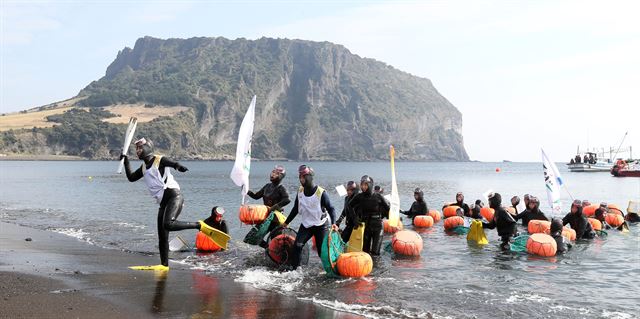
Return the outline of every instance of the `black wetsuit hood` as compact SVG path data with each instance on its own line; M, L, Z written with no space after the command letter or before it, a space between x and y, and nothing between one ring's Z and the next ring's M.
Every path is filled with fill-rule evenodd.
M144 144L141 146L142 150L139 156L137 157L141 160L145 160L146 163L147 159L151 158L154 156L153 152L153 148L148 144Z
M553 234L560 233L561 234L563 227L562 220L555 218L551 221L550 232L553 236Z

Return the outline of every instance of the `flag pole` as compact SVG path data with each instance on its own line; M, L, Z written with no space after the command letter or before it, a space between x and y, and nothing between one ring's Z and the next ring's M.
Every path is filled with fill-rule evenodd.
M567 192L573 202L575 200L574 198L568 189L566 185L563 184L565 191Z

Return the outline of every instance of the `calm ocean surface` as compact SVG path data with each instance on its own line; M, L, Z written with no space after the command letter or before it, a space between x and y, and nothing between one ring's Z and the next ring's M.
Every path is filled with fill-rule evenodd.
M174 172L185 196L185 207L179 219L189 221L206 218L214 205L226 207L232 239L229 250L218 254L171 253L173 261L206 269L210 275L227 277L262 289L293 296L335 309L381 318L439 317L488 318L499 317L530 318L640 318L640 225L632 225L629 234L611 230L606 238L576 243L568 255L552 258L541 258L523 254L502 253L498 248L498 238L495 230L485 230L491 243L483 248L468 244L465 236L445 235L441 222L421 232L425 246L420 259L403 259L386 252L375 266L372 275L364 279L330 279L325 276L317 255L312 254L309 265L293 272L281 273L267 267L263 249L241 243L249 227L238 222L237 211L241 201L240 190L228 178L233 162L182 162L190 170L186 173ZM115 174L118 162L24 162L0 161L0 218L6 222L63 233L98 246L133 251L157 253L156 225L157 205L149 195L142 181L130 184L124 175ZM513 195L534 194L540 198L543 212L549 212L543 180L542 163L430 163L396 162L402 209L408 209L413 199L412 191L416 187L423 188L429 208L439 210L444 202L454 201L456 191L464 192L466 202L471 203L489 189L500 192L507 201ZM640 200L640 178L614 178L608 173L571 173L558 163L571 195L576 198L615 203L625 209L629 200ZM368 174L389 193L390 189L390 168L387 162L313 162L317 184L327 188L338 214L344 201L336 195L335 186ZM256 191L266 183L274 162L253 162L250 188ZM283 181L293 195L298 185L296 171L299 162L283 162L289 174ZM193 243L195 235L194 230L171 233L171 239L178 234ZM563 190L563 211L567 211L572 198ZM297 230L300 217L293 224Z

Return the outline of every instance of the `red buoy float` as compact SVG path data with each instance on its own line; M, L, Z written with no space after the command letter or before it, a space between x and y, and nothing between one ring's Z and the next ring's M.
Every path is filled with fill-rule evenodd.
M290 252L292 252L295 244L295 237L288 234L281 234L270 240L268 248L268 254L271 259L278 264L283 264L289 261L290 257Z
M610 213L606 215L605 218L606 223L613 227L617 227L621 226L624 222L624 218L620 215L612 213Z
M196 236L196 248L198 251L213 252L219 251L222 248L216 244L210 237L206 236L203 232L199 231Z
M601 231L602 229L602 224L598 219L592 218L588 218L588 220L592 227L594 231Z
M239 217L241 222L248 225L261 224L267 217L269 212L267 206L263 205L242 205L239 210Z
M456 216L457 216L457 212L460 207L455 205L451 205L453 206L448 206L444 208L443 209L443 214L445 218Z
M563 236L569 240L571 241L575 241L576 239L576 231L566 226L563 227L562 236Z
M527 252L540 256L547 257L555 255L557 250L557 244L554 238L549 235L541 233L534 233L528 238L526 246Z
M458 226L464 226L464 220L462 217L458 216L452 216L454 217L445 218L444 223L444 229L446 230L450 230Z
M410 230L402 230L395 233L392 239L392 247L394 252L401 255L410 256L419 256L421 251L423 247L423 241L421 236L415 232Z
M440 214L437 210L429 210L428 213L429 216L431 216L434 222L435 223L439 222L442 218Z
M529 234L540 233L549 234L550 230L551 222L544 220L530 220L528 224L528 230Z
M434 222L433 218L431 216L421 215L420 216L416 216L413 221L414 226L424 228L428 228L433 226Z
M590 205L585 207L584 206L582 211L585 216L590 217L595 215L595 209L596 211L599 207L599 205L595 204Z
M495 213L495 211L493 208L487 207L482 207L480 211L481 216L485 219L490 222L492 221Z
M395 227L393 227L389 225L389 221L385 219L383 222L383 228L385 233L395 233L400 230L401 230L404 228L402 222L400 221L397 222L397 226Z
M362 252L350 252L348 253L344 253L339 256L337 260L336 266L339 274L344 277L363 277L368 275L372 271L373 267L373 262L371 257L368 253Z

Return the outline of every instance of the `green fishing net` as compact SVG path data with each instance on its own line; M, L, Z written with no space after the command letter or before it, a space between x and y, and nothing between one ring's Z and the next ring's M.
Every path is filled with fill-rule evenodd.
M339 276L337 269L335 265L339 256L344 252L346 245L337 231L330 230L328 235L324 238L322 243L321 258L323 266L328 275L333 276Z
M275 215L272 211L263 223L253 226L242 241L246 243L252 245L258 245L263 238L267 234L269 226Z
M530 235L522 235L514 238L513 241L510 245L510 247L511 251L520 252L525 252L527 251L526 247L529 236Z

